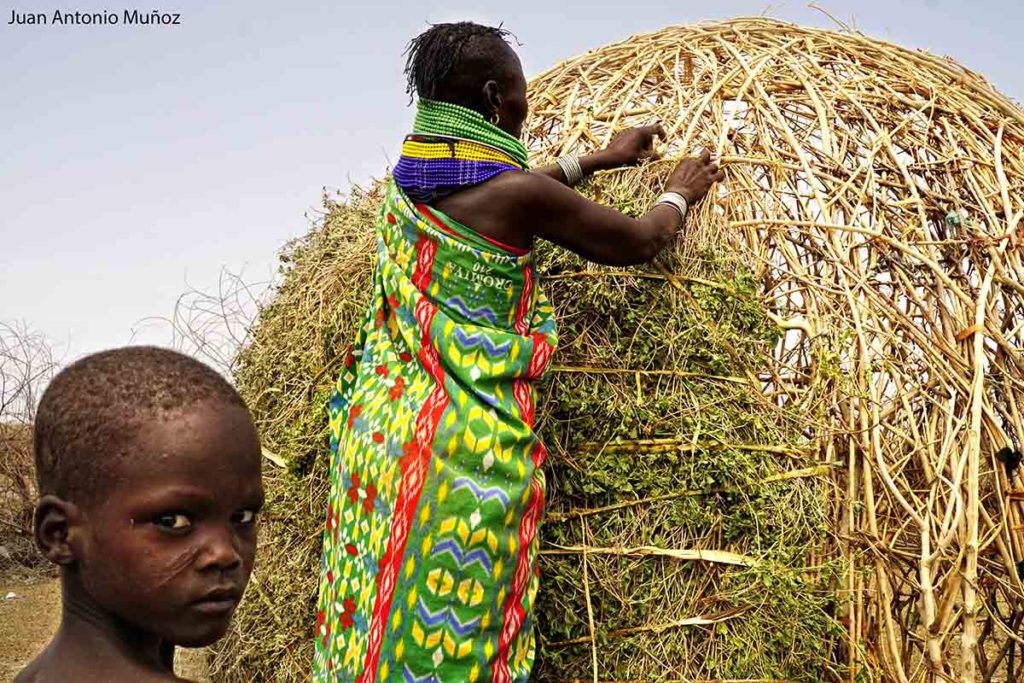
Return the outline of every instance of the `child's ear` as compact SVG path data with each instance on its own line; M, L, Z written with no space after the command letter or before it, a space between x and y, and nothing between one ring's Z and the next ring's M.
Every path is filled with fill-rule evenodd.
M63 566L72 564L76 558L70 540L73 528L79 522L80 512L74 504L52 495L46 495L39 500L36 507L34 519L34 533L36 545L45 557L55 564Z

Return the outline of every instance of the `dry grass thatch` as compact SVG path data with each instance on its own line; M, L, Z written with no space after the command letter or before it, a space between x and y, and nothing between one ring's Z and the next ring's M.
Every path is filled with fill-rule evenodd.
M209 665L214 680L254 680L299 681L307 679L312 660L312 630L322 522L326 508L328 434L325 406L341 360L340 351L362 317L369 292L374 221L382 197L377 188L369 194L356 190L345 204L324 197L325 211L316 230L286 246L281 256L282 280L272 301L260 311L259 319L236 363L235 380L258 422L269 464L263 471L268 498L263 517L257 565L231 633Z
M628 212L641 213L657 194L673 159L704 145L716 151L728 175L717 196L694 213L680 246L651 267L627 271L596 268L555 250L538 257L563 325L563 348L547 385L544 430L552 450L552 503L542 567L548 589L539 598L542 679L707 678L937 680L1014 680L1021 666L1021 478L1024 300L1018 230L1024 211L1024 113L980 77L950 61L847 33L805 29L762 18L666 29L590 52L533 78L528 142L537 160L599 148L620 128L661 119L670 132L665 161L599 176L585 191ZM373 195L330 207L323 226L287 252L292 265L241 359L238 380L260 418L270 448L292 463L291 473L276 472L268 538L237 634L218 660L241 678L299 679L306 669L323 488L323 405L344 335L354 328L368 279Z

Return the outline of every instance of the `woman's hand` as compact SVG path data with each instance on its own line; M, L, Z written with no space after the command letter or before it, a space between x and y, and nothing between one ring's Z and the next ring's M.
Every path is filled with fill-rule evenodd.
M604 157L604 165L608 169L637 165L641 160L658 158L654 146L654 140L656 136L664 138L666 133L660 123L626 130L616 135L605 149L597 153Z
M642 160L659 158L653 145L655 137L665 137L665 131L659 123L630 129L621 132L614 137L607 147L592 154L577 158L584 178L598 171L605 171L639 164ZM555 163L531 170L534 174L544 175L565 184L566 178L558 163Z
M444 201L474 201L474 205L462 212L440 207L458 221L467 216L477 230L510 244L529 245L536 236L568 249L595 263L616 266L625 266L648 262L676 239L680 230L680 215L676 208L665 204L655 204L641 218L633 218L612 208L590 200L564 185L560 169L557 176L534 172L507 172L481 185L453 195ZM684 160L676 165L666 183L666 190L678 192L690 203L697 203L707 194L712 185L724 176L707 151L697 158ZM525 231L526 239L518 237Z
M680 162L671 173L665 187L666 191L676 192L682 195L687 201L691 205L701 200L707 193L713 184L724 179L724 174L719 168L717 164L712 161L710 151L705 150L699 157L687 159Z

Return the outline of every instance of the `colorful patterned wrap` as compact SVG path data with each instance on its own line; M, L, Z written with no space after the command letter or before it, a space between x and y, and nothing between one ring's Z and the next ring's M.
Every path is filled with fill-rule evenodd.
M427 681L442 683L527 681L535 654L532 607L537 588L537 532L544 504L544 447L533 430L536 381L546 369L557 342L552 308L538 286L531 254L511 253L434 210L413 203L392 181L377 222L377 258L372 305L353 345L329 406L332 459L330 496L323 548L313 678L317 681Z

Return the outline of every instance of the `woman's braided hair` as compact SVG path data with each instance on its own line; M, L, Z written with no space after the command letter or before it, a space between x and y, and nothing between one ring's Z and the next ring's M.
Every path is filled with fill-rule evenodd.
M436 24L410 41L404 53L407 58L405 71L410 99L415 95L420 98L447 101L469 106L486 81L502 76L507 60L510 32L500 27L490 27L468 22Z

